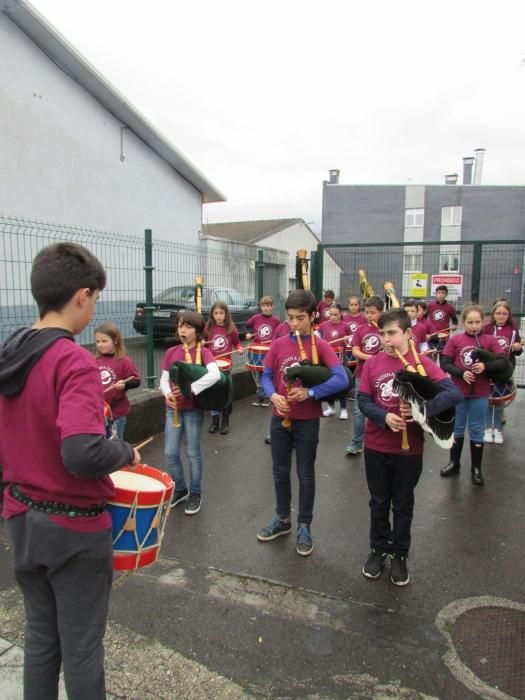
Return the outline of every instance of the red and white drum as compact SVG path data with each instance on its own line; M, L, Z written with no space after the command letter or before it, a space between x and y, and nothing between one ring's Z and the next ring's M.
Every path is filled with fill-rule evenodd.
M224 372L228 372L231 370L232 366L232 360L227 358L217 358L216 361L220 371Z
M263 369L263 363L270 346L265 345L254 345L247 345L247 356L246 367L253 371L262 373Z
M115 497L106 505L112 519L113 537L113 570L132 570L152 564L157 560L164 532L165 523L170 511L171 498L174 487L173 481L168 474L148 465L141 464L132 469L125 467L110 475L115 487Z
M496 407L504 407L512 403L516 396L516 386L512 380L506 382L492 383L492 392L489 398L489 405Z

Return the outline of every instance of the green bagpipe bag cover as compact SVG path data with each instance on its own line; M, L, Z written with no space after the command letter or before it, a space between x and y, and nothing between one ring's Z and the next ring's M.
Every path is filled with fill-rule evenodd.
M206 410L222 410L231 404L233 399L233 386L231 376L229 373L220 372L220 378L218 382L197 395L192 394L191 388L191 384L199 379L206 374L208 370L205 366L188 363L181 361L176 361L169 367L169 375L170 381L177 385L185 398L194 400L197 407Z
M286 368L284 374L284 378L286 382L297 380L301 381L303 387L308 388L318 385L328 380L332 375L331 370L323 365L297 364ZM351 371L346 365L342 365L344 368L349 380L349 386L344 390L331 396L323 397L322 401L332 402L346 398L352 386L353 379Z

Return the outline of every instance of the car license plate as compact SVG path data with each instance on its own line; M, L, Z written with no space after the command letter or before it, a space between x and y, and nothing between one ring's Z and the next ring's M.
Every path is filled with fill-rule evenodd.
M169 318L171 316L171 312L167 311L154 311L153 314L154 318L155 317Z

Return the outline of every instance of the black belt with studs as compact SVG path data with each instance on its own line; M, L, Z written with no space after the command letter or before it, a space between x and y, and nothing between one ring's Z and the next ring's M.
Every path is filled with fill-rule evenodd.
M17 500L31 509L48 514L59 515L63 515L70 518L85 517L95 517L100 515L104 512L105 507L101 505L93 505L87 508L80 507L53 501L39 501L22 492L17 484L10 484L9 489L10 494Z

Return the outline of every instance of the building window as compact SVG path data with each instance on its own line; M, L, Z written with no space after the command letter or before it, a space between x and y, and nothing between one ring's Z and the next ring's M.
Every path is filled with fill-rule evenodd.
M405 209L405 227L424 227L424 209Z
M445 247L441 247L440 256L440 273L445 273L450 272L455 273L459 273L459 263L460 257L459 250L459 246L449 246Z
M422 260L422 253L404 253L404 272L421 272Z
M442 211L441 226L460 226L462 221L462 206L451 206L449 207L442 207Z

